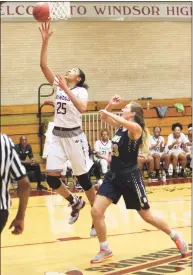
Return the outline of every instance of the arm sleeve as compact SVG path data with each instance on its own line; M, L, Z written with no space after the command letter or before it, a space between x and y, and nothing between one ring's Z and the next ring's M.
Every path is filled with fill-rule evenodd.
M13 158L11 164L10 175L13 179L18 180L26 176L26 171L24 166L22 165L17 153L14 147L14 143L12 148L13 152Z

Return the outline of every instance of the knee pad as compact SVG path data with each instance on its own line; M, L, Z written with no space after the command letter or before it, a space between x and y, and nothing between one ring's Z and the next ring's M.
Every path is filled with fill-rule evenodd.
M47 178L47 182L50 187L55 190L56 189L58 189L61 185L62 184L60 180L60 177L54 176L52 176L48 175Z
M87 191L91 189L92 187L92 185L89 179L88 173L78 176L77 177L79 183L84 190L85 191Z

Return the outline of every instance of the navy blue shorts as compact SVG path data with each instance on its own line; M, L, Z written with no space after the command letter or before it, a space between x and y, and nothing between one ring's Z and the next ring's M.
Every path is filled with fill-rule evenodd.
M135 170L121 172L118 175L113 173L109 170L105 175L104 180L102 184L99 189L97 194L104 196L112 200L113 204L117 204L122 195L127 209L134 209L139 210L143 209L145 210L150 208L146 194L144 183L141 174L140 170L137 168L133 169Z

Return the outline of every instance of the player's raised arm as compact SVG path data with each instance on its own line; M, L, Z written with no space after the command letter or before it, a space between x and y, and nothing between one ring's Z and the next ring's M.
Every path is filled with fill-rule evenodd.
M48 44L49 40L53 33L54 32L50 30L50 23L42 23L40 28L39 28L42 38L42 44L40 60L40 66L43 73L46 78L51 85L53 85L54 79L54 74L50 69L47 64L47 58Z

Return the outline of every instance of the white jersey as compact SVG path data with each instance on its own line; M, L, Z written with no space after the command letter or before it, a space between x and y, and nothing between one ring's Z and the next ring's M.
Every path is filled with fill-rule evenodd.
M95 152L105 156L106 156L110 155L108 154L112 152L112 144L111 140L108 140L108 142L104 142L100 140L97 140L94 145L94 148Z
M189 152L192 152L192 145L187 145L187 150L188 148ZM190 141L187 135L186 136L187 138L189 142L190 142Z
M55 110L54 125L54 126L66 128L73 128L81 126L81 114L74 105L66 93L58 87L54 87L56 90ZM88 99L88 94L86 89L78 86L71 90L74 95L79 99L89 100Z
M168 150L172 153L179 153L183 152L183 145L184 145L189 142L188 138L182 133L180 133L180 137L177 139L174 138L173 134L170 134L168 137L167 147L176 141L177 141L177 145L176 143L171 150Z
M155 146L157 143L157 146L150 150L151 155L152 154L157 153L161 153L164 147L165 141L163 136L159 136L157 139L155 136L150 136L150 146ZM162 149L161 147L162 145Z

